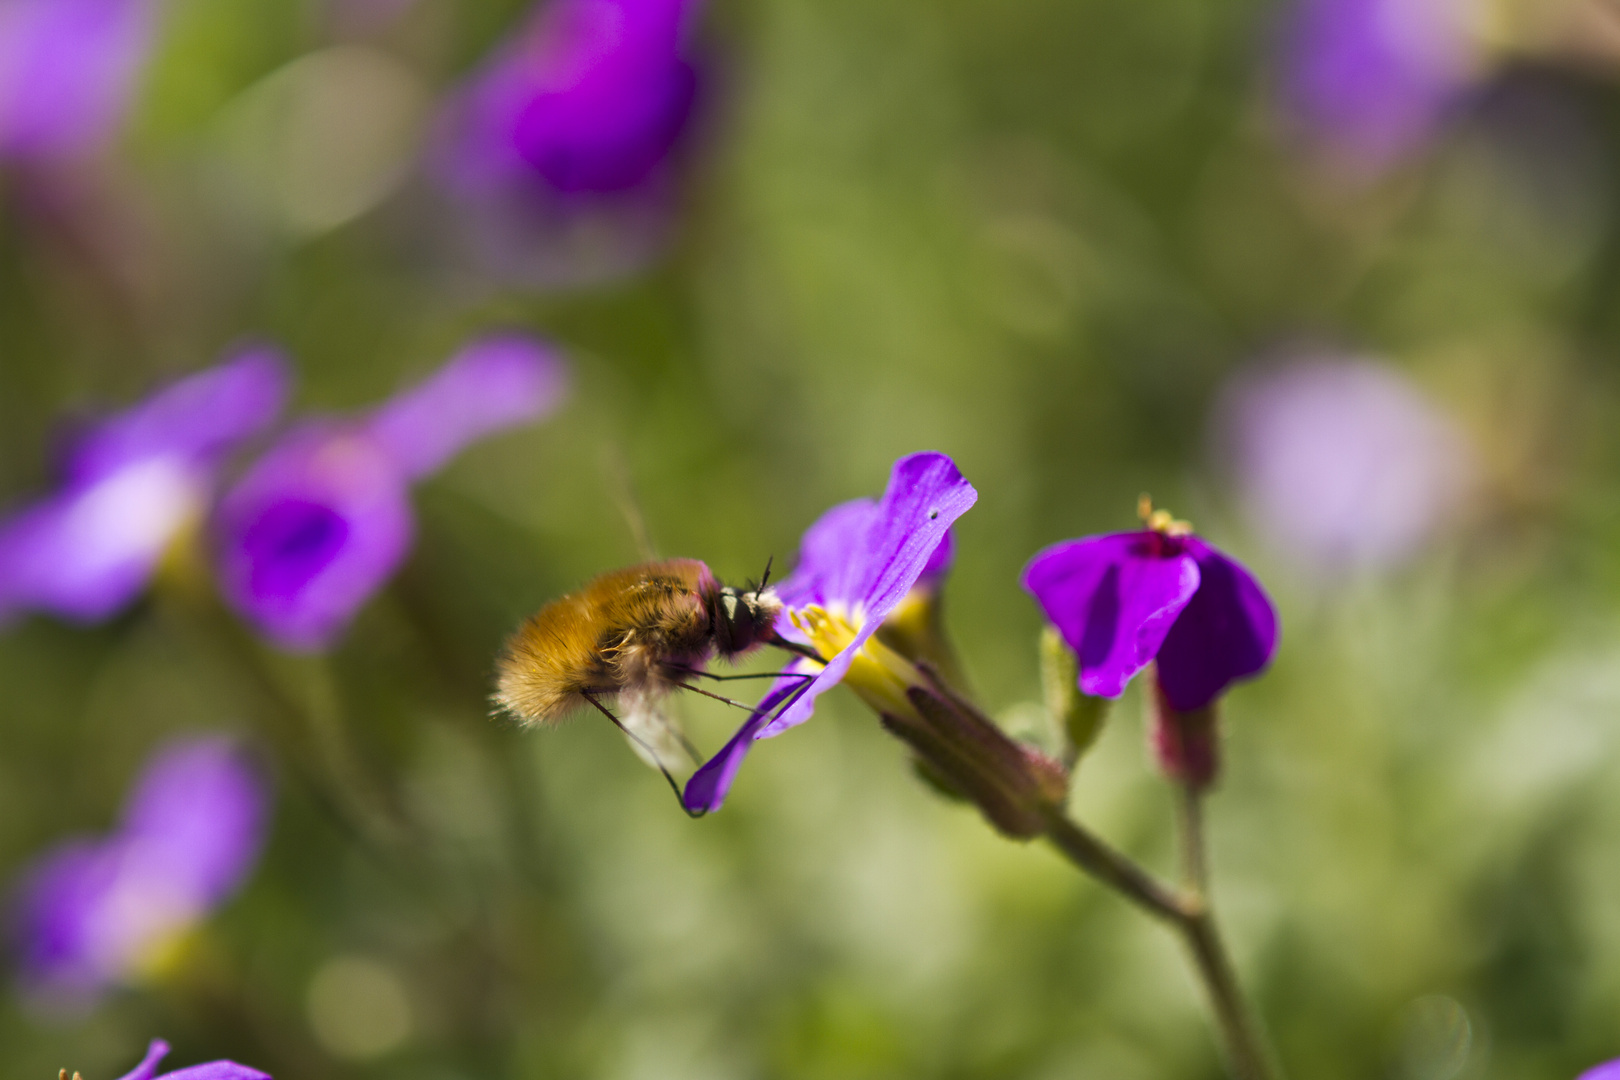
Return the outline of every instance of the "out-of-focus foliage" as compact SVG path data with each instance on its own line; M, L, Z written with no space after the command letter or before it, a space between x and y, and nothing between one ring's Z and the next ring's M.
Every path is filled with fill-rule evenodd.
M221 610L199 550L174 554L140 606L95 629L32 617L0 635L0 871L12 875L68 835L107 833L145 756L178 733L225 730L256 744L276 772L277 800L263 864L227 906L88 1014L47 1013L16 989L0 1000L0 1060L8 1076L118 1076L160 1034L183 1062L236 1059L288 1079L1060 1077L1214 1078L1222 1066L1177 943L1041 848L1012 845L914 780L899 749L846 692L829 694L813 722L757 749L722 813L696 823L598 718L532 733L487 715L492 657L517 619L593 575L641 557L621 505L637 502L659 552L703 558L727 581L792 558L801 529L833 502L878 492L894 458L925 446L950 452L981 496L959 525L947 615L980 698L1016 731L1039 715L1038 613L1015 582L1030 553L1061 538L1128 527L1143 489L1251 566L1273 592L1284 626L1276 667L1225 703L1227 772L1210 806L1217 894L1245 980L1292 1076L1563 1078L1620 1051L1620 239L1620 88L1595 36L1575 63L1540 38L1535 53L1498 53L1417 154L1352 184L1311 153L1277 101L1284 4L1251 0L715 0L701 22L705 85L661 253L639 271L550 291L496 276L459 242L456 215L420 167L441 97L528 14L516 0L169 0L123 139L85 163L9 169L0 183L0 506L45 490L65 425L121 406L251 337L286 347L301 412L359 410L425 375L474 333L515 327L547 335L574 363L573 399L548 422L477 445L418 489L415 553L328 656L274 653ZM1321 575L1253 526L1215 414L1233 373L1325 348L1380 358L1468 444L1470 488L1399 560ZM1169 867L1170 797L1145 761L1140 702L1131 690L1079 771L1076 812L1144 861ZM737 721L721 707L677 702L710 752Z

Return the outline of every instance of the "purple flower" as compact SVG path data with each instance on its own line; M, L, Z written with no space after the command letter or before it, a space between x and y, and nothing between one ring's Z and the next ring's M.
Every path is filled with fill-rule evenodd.
M408 486L442 467L460 448L492 432L540 417L554 408L565 394L565 366L549 348L526 336L496 335L473 342L436 375L357 419L311 421L289 433L258 461L222 501L216 516L217 559L223 592L233 606L275 642L290 649L313 650L329 646L363 604L394 573L408 552L414 530Z
M1476 79L1480 61L1470 22L1479 16L1476 0L1298 0L1285 30L1282 84L1286 109L1314 141L1333 152L1338 163L1353 173L1377 175L1424 144Z
M0 155L12 159L47 160L79 156L100 148L115 133L133 95L134 86L150 50L155 13L152 0L0 0Z
M1620 1060L1615 1060L1595 1067L1581 1074L1576 1080L1620 1080Z
M691 117L697 75L684 55L684 31L694 0L556 0L539 8L529 22L462 91L449 116L444 171L452 184L469 190L504 185L516 177L532 176L559 193L615 193L640 185L665 162Z
M234 893L255 865L263 842L269 798L264 777L238 745L228 737L206 736L179 740L159 750L147 764L127 800L119 827L108 837L65 842L25 872L15 897L13 928L25 984L47 1002L69 1007L89 1003L107 985L131 978L160 960L181 935Z
M1458 426L1397 371L1375 360L1340 354L1307 355L1287 365L1243 373L1229 386L1217 408L1218 435L1241 500L1256 534L1274 544L1281 556L1323 576L1358 568L1394 565L1406 559L1467 501L1475 480L1474 454Z
M186 1068L157 1077L156 1071L158 1064L169 1052L169 1045L161 1040L152 1040L145 1059L133 1070L120 1080L271 1080L269 1074L227 1061L218 1061Z
M657 251L669 229L674 201L670 161L690 125L698 82L685 40L696 0L555 0L545 5L456 93L442 119L432 168L456 205L457 237L481 266L503 277L541 285L571 284L617 277L638 267Z
M1117 698L1132 677L1156 658L1159 684L1170 706L1179 713L1204 709L1234 681L1259 673L1270 661L1278 642L1275 612L1259 583L1239 564L1204 541L1173 526L1165 516L1164 527L1065 541L1039 552L1026 567L1022 581L1079 659L1079 689L1091 696Z
M819 669L805 661L813 678L780 678L726 746L692 776L685 789L685 804L693 812L718 810L753 740L773 736L810 718L816 697L848 676L857 690L884 693L882 663L867 654L867 644L891 612L903 602L930 565L938 575L949 562L948 534L952 523L976 502L977 494L946 455L926 452L907 456L896 463L881 501L857 500L830 509L803 535L798 566L778 589L793 627L778 627L785 635L808 641L829 661Z
M144 589L166 548L187 523L202 517L224 458L238 442L267 428L281 410L287 379L280 355L260 347L158 392L145 402L90 429L69 452L60 491L19 510L0 523L0 619L24 610L41 610L79 621L103 620L128 604Z

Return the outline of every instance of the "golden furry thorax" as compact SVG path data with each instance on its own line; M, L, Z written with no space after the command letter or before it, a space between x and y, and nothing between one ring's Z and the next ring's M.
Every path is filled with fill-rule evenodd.
M635 566L601 575L582 589L553 601L529 619L510 637L499 663L495 703L528 723L548 723L587 703L586 695L657 694L669 691L716 653L730 659L775 638L775 623L783 605L769 589L742 590L721 585L701 560L673 559Z

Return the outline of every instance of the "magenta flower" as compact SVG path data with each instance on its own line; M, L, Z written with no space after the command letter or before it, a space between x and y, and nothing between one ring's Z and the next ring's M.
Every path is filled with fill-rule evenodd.
M1285 109L1313 141L1326 149L1350 172L1375 176L1426 144L1477 79L1480 59L1469 21L1478 14L1478 5L1468 0L1298 0L1285 30L1282 82Z
M690 118L696 90L696 73L685 55L685 28L694 0L555 0L538 9L528 23L461 92L448 118L444 170L451 183L464 191L503 186L517 178L534 178L558 193L615 193L640 185L666 161Z
M685 804L690 812L718 811L753 740L774 736L810 718L817 696L845 678L885 619L908 595L929 568L941 575L950 561L949 531L954 521L976 502L977 494L946 455L924 452L897 461L881 501L857 500L829 509L803 536L798 566L777 590L793 625L778 627L785 636L810 642L829 661L821 668L804 661L813 678L780 678L725 747L691 777L685 789Z
M116 131L133 96L133 90L151 48L156 9L152 0L0 0L0 157L28 160L56 160L84 155L102 147Z
M1262 586L1238 563L1199 538L1171 526L1064 541L1037 554L1026 567L1022 581L1079 659L1079 689L1091 696L1117 698L1134 675L1156 659L1159 684L1170 706L1180 713L1205 708L1234 681L1254 675L1269 663L1277 644L1277 619Z
M565 394L565 365L549 348L526 336L496 335L472 343L436 375L359 418L311 421L292 431L260 459L223 499L216 514L217 560L223 594L240 613L280 646L313 651L332 644L366 600L392 576L409 551L413 530L409 484L438 470L464 446L495 431L539 418L555 408Z
M83 622L105 619L127 605L144 589L165 550L185 526L203 515L228 452L243 440L266 429L279 414L286 391L286 371L278 353L258 347L158 392L145 402L92 428L69 450L62 489L0 520L0 619L25 610L40 610Z
M158 1064L170 1051L169 1045L162 1040L155 1039L151 1043L145 1059L132 1071L120 1080L272 1080L269 1074L227 1061L218 1061L186 1068L157 1077L156 1071Z
M162 957L165 949L236 891L258 861L266 825L269 795L263 775L233 739L205 735L172 742L152 756L128 797L118 829L107 837L66 842L25 871L15 896L12 927L25 985L45 1002L67 1007L87 1005L106 986L133 978Z
M1284 366L1243 373L1227 387L1218 410L1219 437L1244 508L1255 533L1274 544L1279 555L1323 577L1355 569L1393 566L1410 557L1468 501L1477 480L1475 453L1457 424L1396 369L1369 358L1332 353L1306 356Z
M546 286L612 279L637 269L657 253L669 231L674 203L671 160L689 128L698 84L686 39L696 0L554 0L537 9L529 20L454 97L442 117L432 168L455 204L456 237L480 267L508 280Z

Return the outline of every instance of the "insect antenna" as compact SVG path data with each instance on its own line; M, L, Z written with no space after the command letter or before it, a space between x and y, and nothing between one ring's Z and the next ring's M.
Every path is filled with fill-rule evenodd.
M704 812L694 812L686 807L682 789L651 746L623 724L614 713L601 703L593 693L587 691L580 694L627 737L647 752L670 787L683 811L690 817L695 818L704 816ZM693 754L694 760L698 759L695 749L687 744L688 751ZM686 741L682 736L682 743Z
M629 528L641 558L645 561L652 561L658 557L635 487L630 469L620 448L612 445L604 454L604 465L609 474L615 501Z
M774 556L768 556L766 565L757 589L754 591L757 593L765 591L769 583Z

